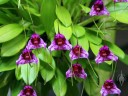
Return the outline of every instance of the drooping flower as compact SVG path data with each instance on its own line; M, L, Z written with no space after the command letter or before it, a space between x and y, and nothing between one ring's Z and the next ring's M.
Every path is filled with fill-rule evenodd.
M114 2L128 2L128 0L114 0Z
M101 15L109 15L109 13L105 6L104 5L102 0L97 0L92 7L90 12L90 16Z
M29 41L28 42L27 46L25 47L28 49L35 49L43 47L46 48L46 43L42 40L44 39L41 39L39 35L35 33L33 34L32 35Z
M73 64L71 69L70 67L66 73L66 78L72 77L76 77L86 79L87 75L81 65L82 64Z
M18 95L19 96L37 96L36 92L35 91L31 86L27 85L28 86L25 86L23 90L22 89Z
M103 86L102 87L100 92L102 96L106 96L110 94L116 94L120 95L121 92L120 89L119 90L113 80L106 80Z
M118 57L116 56L110 51L108 46L104 45L104 46L100 48L98 55L96 57L95 61L97 64L101 63L105 61L112 61L110 60L114 61L117 61L118 59Z
M88 58L88 54L89 55L87 51L85 51L82 47L77 44L77 45L73 47L69 55L71 60L74 60L80 58Z
M36 57L32 52L32 51L26 48L26 49L23 50L21 55L20 55L18 60L16 62L17 65L31 63L38 63L38 59Z
M57 50L69 50L73 47L72 46L69 42L70 41L66 40L67 39L63 36L65 35L63 35L59 33L55 35L54 39L51 44L48 48L50 51Z

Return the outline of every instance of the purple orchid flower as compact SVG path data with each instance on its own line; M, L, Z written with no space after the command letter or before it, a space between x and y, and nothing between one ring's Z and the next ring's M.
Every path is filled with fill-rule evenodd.
M59 33L55 35L54 39L51 44L48 48L50 51L57 50L71 50L72 46L69 42L69 41L65 39L67 38L63 37L65 36Z
M90 12L90 16L101 15L109 15L109 13L105 6L104 5L102 0L97 0L92 7Z
M27 49L24 49L22 53L19 57L19 58L16 62L17 65L31 63L38 63L38 59L36 57L32 52L32 51L26 48Z
M46 48L46 44L43 40L43 39L40 38L40 35L39 35L35 33L33 34L32 35L29 41L28 42L27 46L25 47L28 49L35 49L43 47Z
M110 60L117 61L118 59L118 57L116 56L110 51L108 46L104 45L104 46L100 48L98 55L96 57L95 61L97 64L101 63L105 61L112 61Z
M120 89L118 89L113 80L106 80L103 86L102 87L101 91L100 92L102 96L106 96L110 94L116 94L120 95L121 92Z
M72 77L76 77L86 79L87 75L81 65L82 64L73 64L71 69L70 67L66 73L66 78Z
M114 0L114 2L128 2L128 0Z
M71 60L74 60L80 58L88 58L89 55L87 51L85 51L82 47L77 44L77 45L73 47L69 55Z
M23 90L22 89L18 95L19 96L37 96L37 95L34 89L30 86L25 86Z

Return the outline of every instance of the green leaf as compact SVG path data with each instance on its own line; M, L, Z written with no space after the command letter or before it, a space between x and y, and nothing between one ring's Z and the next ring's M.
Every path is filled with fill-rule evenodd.
M88 72L88 76L85 81L84 84L85 90L89 96L101 96L100 92L101 88L104 83L104 81L110 78L110 76L111 72L110 74L111 69L110 66L104 63L104 64L99 65L99 67L96 66L95 69L97 73L99 78L98 77L99 81L99 85L97 86L95 78L94 80L94 76L93 76L91 71L90 73L91 70L87 70L90 71Z
M71 43L73 46L77 45L77 39L78 39L78 43L81 47L82 45L82 49L83 47L87 52L89 49L89 44L88 40L85 35L79 38L76 38L75 36L73 36L71 38ZM83 42L84 40L84 44Z
M10 24L6 25L0 28L0 43L2 43L10 40L14 38L20 34L23 30L23 27L21 25L17 24Z
M128 54L125 54L125 57L122 59L120 58L121 61L127 65L128 65Z
M12 96L17 96L20 92L22 89L22 82L21 81L19 82L13 81L12 83L11 92Z
M9 0L0 0L0 5L7 3Z
M9 87L7 86L3 86L5 87L0 88L0 94L1 92L0 96L7 96L8 94L7 95ZM3 89L4 89L4 90L3 91Z
M89 13L90 12L90 8L81 4L80 5L80 6L85 13Z
M56 14L59 20L67 27L71 25L72 24L71 17L69 12L66 8L61 6L57 6L56 9Z
M126 56L125 55L123 51L123 49L122 51L119 47L112 43L107 41L103 41L103 44L108 46L112 52L120 58L122 59Z
M56 18L55 22L54 22L54 28L55 28L56 35L59 32L64 35L66 37L66 39L68 39L69 40L71 37L72 36L72 27L70 26L68 27L63 26ZM59 27L59 28L58 28ZM59 30L58 29L59 29Z
M67 89L66 79L65 78L59 69L57 69L57 72L56 77L52 85L53 89L54 93L55 91L56 96L65 96Z
M28 6L23 6L24 8L25 9L32 14L36 16L41 16L39 12L34 8L32 8Z
M56 66L55 65L53 62L53 60L52 55L48 49L42 49L38 51L42 54L38 54L38 58L49 65L52 69L55 69Z
M85 35L85 30L82 26L78 25L74 25L73 28L73 33L76 37L80 37Z
M41 17L40 18L42 22L42 26L43 24L46 31L51 31L51 30L54 25L54 21L56 18L55 10L56 6L56 0L44 0L42 1L41 10Z
M0 65L0 72L11 70L12 70L16 68L16 62L17 56L13 57L7 58L2 58L2 61Z
M26 37L24 35L20 35L15 38L9 41L2 44L1 53L1 54L3 57L6 56L10 56L14 55L20 51L22 49L23 49L27 42L28 38L24 39Z
M5 14L4 12L0 12L0 24L6 24L11 23L11 22L10 18L6 15Z
M41 62L40 67L40 69L41 75L45 82L46 83L52 79L55 74L55 69L51 68L47 63L43 62ZM55 65L55 62L53 58L52 60L52 66L56 66ZM54 67L54 68L55 68L56 67Z
M30 85L31 84L32 84L37 77L38 75L39 67L39 63L37 64L32 63L31 65L27 64L24 64L18 67L21 67L21 75L25 83Z
M0 80L1 84L0 82L0 88L1 88L5 86L10 82L8 81L11 81L13 73L12 71L8 72L4 72L0 74Z
M116 3L114 7L112 3L108 8L109 11L111 11L110 14L110 16L114 18L114 19L119 21L120 22L128 24L128 17L127 13L128 15L128 10L127 9L128 3L126 2L121 2L123 3L119 2L121 3Z
M19 67L17 66L15 70L15 75L17 80L18 80L22 79L21 72L21 67Z
M55 71L56 67L55 62L53 58L51 53L50 53L48 49L41 49L37 51L40 51L41 54L38 54L38 59L39 57L41 62L40 65L40 69L41 75L45 82L46 83L52 79L55 73Z
M110 16L112 16L112 17L120 22L128 24L128 17L127 13L128 15L128 10L119 10L121 11L116 11L111 13Z
M91 30L86 29L85 35L89 41L93 43L98 45L101 44L102 40L101 38L97 36L97 33Z
M95 56L99 53L99 49L103 46L101 44L99 45L95 45L97 44L90 43L90 47Z

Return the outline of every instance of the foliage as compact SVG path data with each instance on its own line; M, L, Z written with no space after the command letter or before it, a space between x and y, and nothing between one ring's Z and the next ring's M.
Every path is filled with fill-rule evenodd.
M92 4L92 0L0 0L0 56L1 54L0 63L0 96L7 96L7 92L10 87L11 93L12 91L12 96L16 96L20 91L24 85L29 84L33 86L37 92L38 96L46 96L52 88L56 96L79 96L81 92L78 89L78 84L84 83L85 92L90 96L100 96L99 92L105 80L109 78L112 72L111 67L111 63L109 62L103 63L102 65L98 66L94 63L94 59L90 59L91 63L94 68L96 73L97 73L99 78L97 79L91 69L86 59L82 59L78 60L82 65L86 71L88 75L87 80L81 80L73 79L73 86L71 85L72 81L71 79L66 79L65 74L66 70L68 70L71 61L69 60L68 51L64 52L65 51L54 51L51 54L47 48L45 49L34 50L33 53L35 53L38 58L40 62L36 65L34 63L31 67L28 63L22 66L16 66L16 61L27 43L31 35L35 32L39 34L49 46L55 35L59 31L70 41L73 46L77 44L77 38L80 45L87 51L92 51L94 55L97 55L99 49L103 44L108 45L111 50L114 54L118 56L120 60L127 64L128 64L127 59L128 55L123 52L118 46L114 44L114 40L113 38L116 31L114 30L118 22L128 24L128 16L127 3L119 3L115 4L115 9L114 7L114 3L112 3L112 0L106 0L105 3L107 8L110 12L110 16L97 16L91 17L87 14L90 12L90 5ZM96 24L93 23L96 22Z

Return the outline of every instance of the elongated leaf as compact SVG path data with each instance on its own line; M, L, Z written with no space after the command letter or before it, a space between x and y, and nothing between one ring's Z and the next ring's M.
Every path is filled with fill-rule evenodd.
M40 69L41 75L45 82L46 83L52 79L55 74L55 69L51 68L47 63L43 62L41 62L40 67ZM55 66L55 62L53 58L52 61L52 66Z
M56 9L56 14L59 20L67 27L71 25L72 23L70 14L66 8L61 6L57 6Z
M3 58L1 63L0 66L0 72L11 70L12 70L16 68L16 62L17 56L13 57L7 58Z
M26 84L32 84L37 77L38 76L39 68L39 63L37 64L33 64L32 62L31 67L29 64L25 64L18 67L21 67L21 75L23 79Z
M114 19L119 21L120 22L128 24L128 17L127 13L128 15L128 10L119 10L121 11L116 11L110 14L110 17L111 15Z
M100 37L98 37L96 33L91 30L86 29L85 35L88 39L89 41L93 43L98 45L101 44L102 40Z
M19 67L17 66L15 70L15 75L17 80L18 80L22 79L21 72L21 67Z
M55 11L56 5L56 0L44 0L42 1L41 10L41 17L40 17L42 24L43 24L46 31L50 31L52 28L54 24L54 20L56 19Z
M85 30L82 26L76 25L74 25L73 28L73 34L77 37L79 37L84 36L85 32Z
M119 21L120 22L128 24L128 17L127 13L128 15L128 10L127 9L128 3L126 2L121 2L123 3L119 2L121 3L116 3L114 7L112 3L108 8L109 11L111 11L110 14L110 16L114 18L114 19Z
M18 82L14 81L12 83L11 92L12 96L17 96L19 94L23 87L22 86L22 82Z
M6 24L11 23L11 22L10 18L6 15L5 16L4 12L0 12L0 24Z
M125 57L122 59L120 59L122 62L128 65L128 54L125 54Z
M55 65L53 62L53 59L51 54L49 50L47 49L42 49L38 51L42 54L38 54L38 58L49 65L52 69L55 69L56 66Z
M9 24L7 25L6 25L0 28L0 43L8 41L14 38L20 34L23 30L23 27L21 25L17 24Z
M7 42L3 43L1 50L1 55L4 56L10 56L14 55L20 51L22 49L23 49L27 42L28 38L24 39L25 36L24 35L20 35L15 38Z
M35 9L27 6L24 6L24 8L32 14L36 16L41 16L39 12Z
M0 5L3 4L7 3L9 0L0 0Z
M52 85L53 89L54 93L55 91L56 96L65 96L67 88L66 79L65 78L59 69L57 69L57 74L55 79Z
M11 71L9 72L5 72L0 75L0 80L1 84L0 82L0 88L1 88L7 85L12 78L13 72Z
M83 6L81 3L80 6L85 13L89 13L90 12L90 8L86 6Z
M101 96L100 92L101 88L104 83L104 81L110 78L110 76L111 72L110 74L111 69L109 65L105 64L101 64L100 66L99 64L99 68L97 67L95 67L95 69L97 73L99 78L98 77L99 81L99 85L97 84L96 83L96 79L95 81L94 76L90 73L94 73L93 72L89 72L88 77L86 79L84 87L85 85L85 89L89 96L97 96L95 95L100 96ZM91 71L90 69L89 71Z

